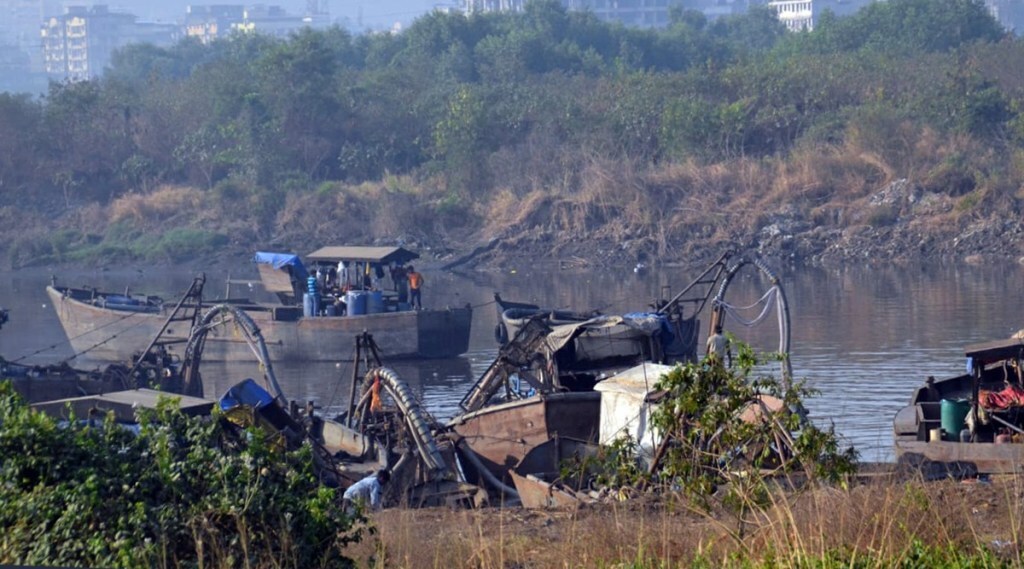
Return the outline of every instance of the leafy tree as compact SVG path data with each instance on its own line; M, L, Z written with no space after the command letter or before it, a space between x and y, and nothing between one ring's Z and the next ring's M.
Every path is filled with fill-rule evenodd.
M85 198L107 200L116 195L120 187L117 176L121 165L131 152L130 128L131 118L130 106L114 98L115 92L104 89L102 83L95 81L86 81L78 83L51 84L44 109L47 149L52 172L66 180L79 179Z
M26 95L15 95L8 93L0 93L0 201L9 202L18 199L37 175L32 165L38 158L39 145L42 137L41 131L43 112L41 105Z
M891 0L886 2L872 2L848 18L824 18L810 35L809 48L827 51L843 51L869 49L893 52L946 51L979 41L998 41L1005 32L980 0Z
M476 91L464 86L449 101L446 115L436 126L434 132L434 151L437 157L445 162L445 169L448 179L449 190L456 193L467 192L471 193L481 181L479 167L481 154L484 149L486 116L484 103Z

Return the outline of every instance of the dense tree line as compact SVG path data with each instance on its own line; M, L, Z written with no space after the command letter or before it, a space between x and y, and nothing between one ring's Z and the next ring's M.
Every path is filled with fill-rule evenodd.
M140 44L120 50L101 80L53 85L41 101L13 93L0 94L0 207L30 203L57 212L91 202L106 203L129 194L146 194L162 184L189 185L225 199L246 199L245 215L274 215L289 194L317 191L326 182L357 184L396 174L437 181L453 204L486 199L502 189L521 195L537 187L571 188L575 177L593 159L614 160L641 169L682 161L716 162L738 157L781 157L802 145L835 144L854 136L874 144L878 153L895 152L891 134L907 122L950 136L968 135L992 150L1021 145L1023 133L1024 76L1013 72L1024 51L976 0L897 0L872 4L847 19L824 14L813 33L789 34L766 8L713 21L694 11L676 10L665 30L635 29L602 22L590 13L568 12L553 0L537 0L522 13L466 16L436 12L422 17L403 33L354 36L342 30L304 31L284 40L244 34L206 46L187 40L168 50Z

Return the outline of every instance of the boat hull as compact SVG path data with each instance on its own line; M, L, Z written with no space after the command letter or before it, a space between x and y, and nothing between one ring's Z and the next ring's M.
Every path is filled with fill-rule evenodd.
M244 310L260 328L272 361L335 361L351 359L354 352L354 338L365 331L371 333L387 358L446 358L461 355L468 350L472 311L471 307L434 310L394 312L352 316L303 317L300 311L292 307L255 305L244 305ZM73 349L78 353L86 353L90 358L113 361L125 361L144 348L160 332L172 308L167 306L159 312L125 311L97 306L76 298L73 290L50 286L47 292ZM249 345L230 323L210 330L203 353L204 361L250 361L254 358ZM186 322L172 322L165 334L165 339L186 341L190 332Z
M555 437L563 437L596 443L599 434L600 392L568 392L539 395L526 399L487 407L458 417L449 426L462 437L484 466L499 479L510 480L508 471L517 465L531 450Z
M919 457L935 463L971 463L981 474L1017 474L1024 471L1024 444L1016 443L966 443L946 441L929 442L914 440L901 440L897 438L895 445L897 462L912 462L911 457Z

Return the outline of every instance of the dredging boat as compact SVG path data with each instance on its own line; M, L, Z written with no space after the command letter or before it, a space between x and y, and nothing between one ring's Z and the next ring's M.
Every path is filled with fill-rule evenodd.
M1024 369L1024 330L1010 338L967 346L965 350L967 373L941 380L928 377L923 385L914 390L908 405L897 412L893 422L895 452L898 462L916 465L928 462L945 465L950 472L989 474L1018 473L1024 468Z
M724 297L728 285L741 268L752 264L765 274L772 286L762 300L764 311L755 321L762 321L772 301L778 307L780 327L780 353L788 353L788 311L778 278L756 258L725 253L672 299L655 302L653 311L616 315L604 315L548 310L522 302L512 303L494 297L501 313L495 338L502 344L497 357L459 404L463 412L451 420L447 427L459 437L459 448L467 480L513 493L511 472L534 448L555 438L573 439L583 444L610 443L607 424L602 429L602 404L612 405L611 399L622 398L622 387L602 389L601 384L639 382L647 393L671 364L697 360L700 311L711 301L713 326L732 312ZM640 439L650 433L634 425L632 435ZM791 377L788 358L782 357L784 378ZM633 403L636 411L645 404L643 395ZM626 424L629 413L616 411L624 420L608 419ZM617 424L609 432L619 432L622 425Z
M242 308L262 330L270 357L275 361L336 361L349 359L352 338L366 330L389 348L388 358L445 358L459 356L468 350L472 313L471 306L417 310L409 303L405 268L418 254L399 247L325 247L307 256L309 270L297 255L259 252L253 257L264 289L278 297L279 303L259 303L246 300L220 301ZM197 314L202 310L202 285L192 287L180 304L166 303L157 296L108 292L57 285L54 281L46 290L74 351L89 354L91 358L120 362L142 349L138 339L163 335L170 349L186 341ZM204 359L214 361L245 361L252 357L249 346L228 326L211 331Z
M34 403L33 408L62 420L103 422L111 414L114 421L130 429L137 425L139 409L157 409L162 398L172 394L178 401L179 409L188 416L211 416L215 406L221 410L220 417L231 427L264 429L277 447L293 449L308 445L312 449L315 472L323 484L345 488L383 468L390 472L392 481L385 490L385 502L391 505L418 506L477 506L486 502L488 496L480 487L464 482L455 466L453 442L433 437L438 428L406 383L392 370L382 366L371 334L356 335L356 355L349 408L343 415L332 418L316 415L312 401L303 408L287 399L278 382L261 330L244 309L221 303L210 307L193 327L179 364L183 380L168 390L133 389ZM250 378L234 384L217 400L207 399L199 367L212 331L228 322L233 323L262 371L262 382ZM376 365L360 377L360 353L368 366L372 359ZM147 350L161 351L162 337L157 337ZM229 430L239 442L247 437L240 429Z

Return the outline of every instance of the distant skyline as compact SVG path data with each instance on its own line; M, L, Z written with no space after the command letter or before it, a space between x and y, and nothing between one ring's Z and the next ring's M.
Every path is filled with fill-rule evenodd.
M346 27L352 28L358 31L362 28L389 28L396 23L406 26L418 17L432 10L439 3L431 0L379 0L375 1L355 0L327 0L327 5L332 21L346 19ZM248 6L258 4L282 6L289 13L301 15L306 13L306 0L274 0L254 2L250 0L226 0L199 2L184 0L158 1L152 0L117 0L108 2L97 1L79 2L64 2L63 5L82 5L107 4L111 10L128 12L138 16L141 20L175 22L183 20L188 5L239 4ZM362 26L357 25L361 18Z

